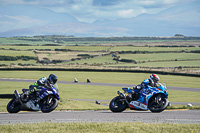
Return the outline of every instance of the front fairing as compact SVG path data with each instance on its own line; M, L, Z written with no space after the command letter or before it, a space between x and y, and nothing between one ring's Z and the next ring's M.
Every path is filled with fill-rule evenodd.
M164 94L167 99L168 97L168 92L166 86L162 84L159 84L161 85L156 88L157 87L151 87L142 89L139 93L140 93L140 98L136 101L131 101L130 105L128 105L136 109L148 110L148 103L150 98L155 95L161 93L159 94Z
M143 101L148 104L148 100L153 96L154 96L154 95L159 93L160 94L164 94L167 99L168 97L168 92L165 86L161 84L160 86L156 88L157 87L151 87L153 88L150 87L146 89L144 89L140 92L142 97L144 97L146 100Z
M160 83L158 87L159 88L155 88L160 91L157 93L163 93L166 97L167 99L168 97L168 91L166 86L165 83L160 84L162 83Z
M42 90L43 91L39 93L47 92L49 95L53 95L51 94L55 95L58 100L60 99L59 90L58 85L56 84L53 85L52 84L50 89L48 89L44 87L42 87L38 88Z
M125 91L123 92L130 93L132 92L132 89L129 87L125 88L121 88Z
M51 89L53 93L57 98L59 101L60 98L58 85L56 84L52 85L52 88Z

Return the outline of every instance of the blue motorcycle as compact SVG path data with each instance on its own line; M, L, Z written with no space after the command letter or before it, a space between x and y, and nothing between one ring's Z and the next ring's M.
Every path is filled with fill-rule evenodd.
M118 91L118 95L120 95L112 99L109 105L110 110L113 112L121 112L129 108L132 110L149 110L152 112L161 112L167 108L167 106L170 106L170 102L167 100L168 96L168 93L166 85L163 83L162 85L160 82L158 87L150 87L139 90L128 88L122 88L124 92Z
M54 110L58 105L58 101L60 98L59 92L58 91L58 87L56 83L53 87L53 84L50 89L49 89L42 87L38 89L40 89L43 91L38 91L31 93L26 101L21 100L20 95L17 90L14 91L14 95L15 95L13 99L8 103L7 107L7 111L10 113L17 113L21 110L32 111L42 111L44 113L48 113ZM41 95L40 94L44 93L44 92L48 95L44 97L44 98L39 101L37 101L37 97ZM22 92L28 91L28 89L22 89Z

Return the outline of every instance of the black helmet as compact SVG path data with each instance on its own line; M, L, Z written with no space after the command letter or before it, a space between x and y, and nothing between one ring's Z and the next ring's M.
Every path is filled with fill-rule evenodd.
M56 84L56 83L58 79L56 75L52 74L49 75L49 80L50 84L54 84L52 85Z

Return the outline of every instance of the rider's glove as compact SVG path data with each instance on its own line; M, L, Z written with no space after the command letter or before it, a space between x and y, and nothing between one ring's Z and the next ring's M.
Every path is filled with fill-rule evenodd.
M38 90L37 87L31 87L30 90L30 92L34 92Z
M48 89L52 88L51 87L51 85L47 83L45 83L44 86Z
M142 89L142 86L140 85L138 85L133 88L139 90Z

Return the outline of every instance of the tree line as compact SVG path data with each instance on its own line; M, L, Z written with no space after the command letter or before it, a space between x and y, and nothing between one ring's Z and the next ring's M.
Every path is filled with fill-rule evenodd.
M180 40L186 41L189 40L200 40L200 37L190 37L184 36L164 37L80 37L58 36L37 36L33 37L23 37L15 38L19 40L34 41L50 41L60 43L62 43L62 41L68 42L85 41L85 42L90 41L142 41L163 40L169 41Z

